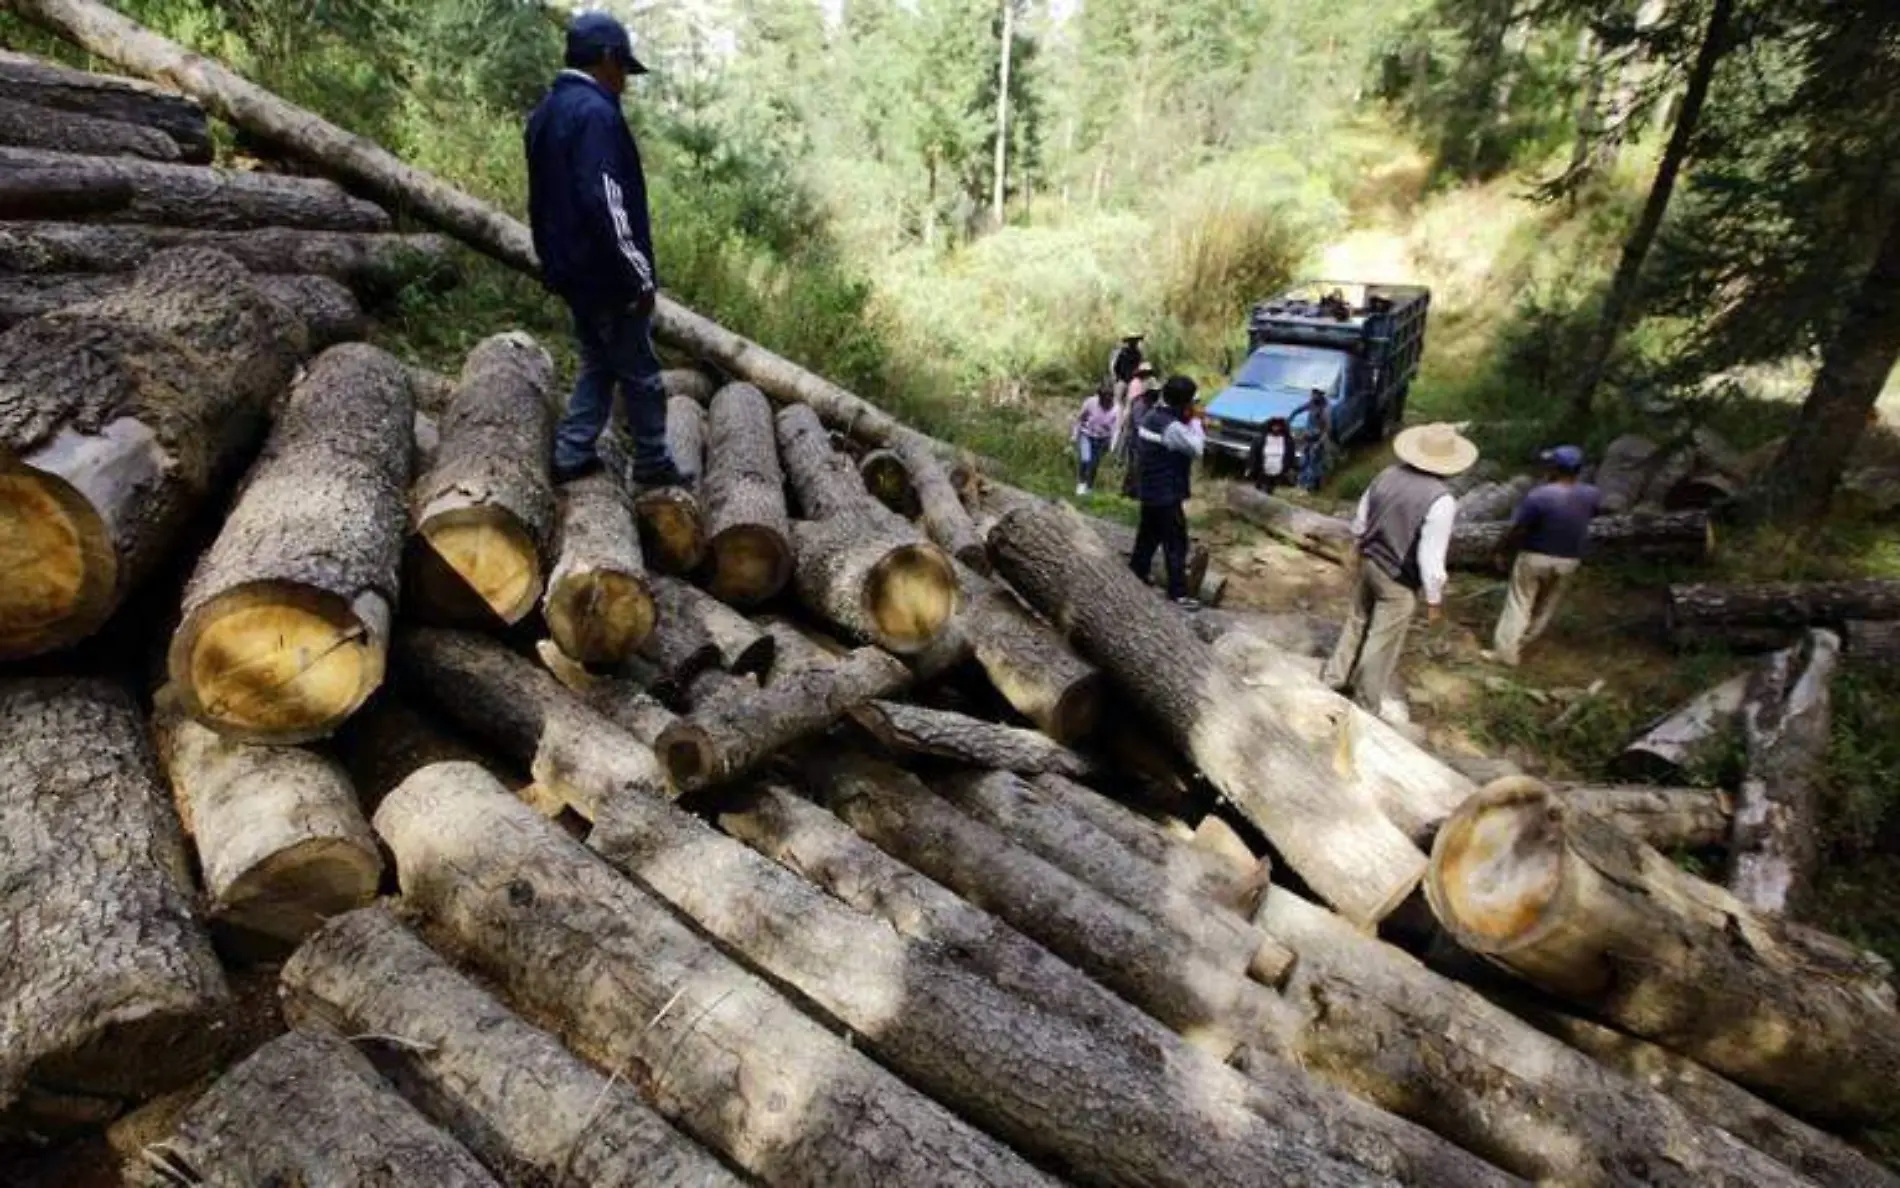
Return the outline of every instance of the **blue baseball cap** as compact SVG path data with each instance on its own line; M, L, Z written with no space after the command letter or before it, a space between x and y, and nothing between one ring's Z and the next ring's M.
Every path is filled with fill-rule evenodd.
M647 74L649 69L635 56L632 36L625 26L611 14L600 11L588 11L577 14L568 25L566 35L566 60L570 65L581 66L590 65L599 60L603 53L611 53L624 67L629 75Z
M1540 460L1565 473L1575 473L1581 471L1585 462L1585 456L1582 449L1573 445L1563 445L1543 451L1540 455Z

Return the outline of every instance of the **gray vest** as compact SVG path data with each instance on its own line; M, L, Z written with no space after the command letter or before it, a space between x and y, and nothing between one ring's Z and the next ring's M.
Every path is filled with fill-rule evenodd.
M1359 542L1364 557L1389 576L1416 591L1422 583L1417 562L1420 532L1433 503L1450 492L1442 479L1402 464L1390 467L1377 478L1368 492L1366 529Z

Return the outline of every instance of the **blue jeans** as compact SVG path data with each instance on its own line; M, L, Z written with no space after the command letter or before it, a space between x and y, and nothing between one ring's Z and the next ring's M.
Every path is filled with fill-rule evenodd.
M597 458L597 440L610 419L616 385L626 400L627 421L633 440L633 462L636 473L665 467L670 460L666 439L666 393L661 377L661 366L652 344L649 319L625 307L591 307L570 302L580 357L579 377L555 436L554 465L558 470L573 470Z

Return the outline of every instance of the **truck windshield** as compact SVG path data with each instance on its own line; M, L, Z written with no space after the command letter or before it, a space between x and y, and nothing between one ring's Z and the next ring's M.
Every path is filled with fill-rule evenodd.
M1236 385L1268 390L1279 388L1304 392L1319 388L1331 395L1340 370L1341 356L1335 352L1318 349L1287 346L1266 347L1252 355L1235 379Z

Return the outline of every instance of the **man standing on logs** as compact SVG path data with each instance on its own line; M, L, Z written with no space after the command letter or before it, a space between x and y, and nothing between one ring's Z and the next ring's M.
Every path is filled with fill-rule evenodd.
M529 121L526 134L533 239L547 285L566 300L573 315L581 363L579 378L556 436L552 469L557 483L578 478L602 466L596 441L609 421L616 385L624 392L633 440L632 481L646 487L684 486L687 481L672 461L666 442L666 394L649 327L659 291L641 155L619 105L629 76L647 73L624 26L605 12L584 12L568 25L564 68Z
M1355 542L1350 610L1339 642L1321 677L1331 688L1355 697L1365 708L1389 720L1403 720L1402 708L1385 705L1420 591L1425 594L1429 622L1438 623L1447 579L1446 561L1456 514L1456 501L1444 480L1470 468L1477 461L1478 448L1448 425L1434 424L1407 429L1395 439L1393 449L1400 462L1384 471L1361 499L1352 526Z
M1495 632L1493 647L1484 657L1513 668L1519 663L1521 648L1541 636L1554 616L1563 589L1578 568L1592 520L1602 501L1598 487L1578 481L1585 459L1581 448L1566 444L1544 452L1541 459L1552 471L1550 480L1529 492L1516 510L1512 524L1498 551L1501 560L1515 553L1505 607Z
M1168 597L1185 607L1198 610L1198 604L1188 597L1187 579L1188 533L1184 505L1190 495L1192 466L1205 449L1205 433L1193 405L1197 388L1192 380L1176 374L1163 385L1161 402L1144 416L1135 429L1135 452L1139 461L1138 486L1141 514L1131 562L1134 572L1146 582L1157 547L1162 551L1166 568Z

